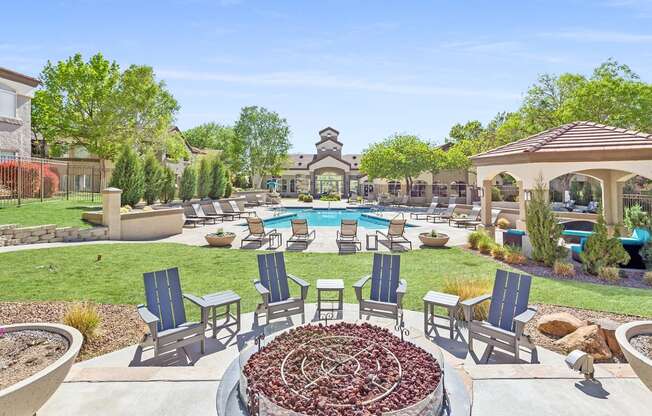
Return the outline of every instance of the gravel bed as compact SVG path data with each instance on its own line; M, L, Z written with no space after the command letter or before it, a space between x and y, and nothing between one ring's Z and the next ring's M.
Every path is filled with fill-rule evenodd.
M536 304L537 312L534 318L525 326L525 332L536 345L559 353L565 355L565 352L553 343L560 338L541 333L537 328L537 323L541 316L553 313L562 312L567 312L581 320L586 321L590 324L596 322L601 319L609 319L619 323L626 323L643 319L641 317L575 308L554 305ZM624 356L615 356L610 362L625 362Z
M21 330L0 335L0 390L10 386L29 377L43 369L61 357L69 349L68 341L59 334L41 330Z
M85 342L76 361L82 361L120 349L139 342L146 330L133 305L118 305L98 304L97 308L102 320L96 336L92 339ZM67 309L72 303L68 302L0 302L0 325L5 325L17 323L34 322L62 323L63 317Z
M638 351L652 361L652 335L638 335L630 338L630 344Z

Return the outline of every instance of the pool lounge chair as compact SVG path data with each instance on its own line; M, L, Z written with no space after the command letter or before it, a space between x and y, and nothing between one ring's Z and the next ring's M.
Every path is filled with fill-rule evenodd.
M258 206L263 205L258 197L259 196L258 194L246 193L245 196L246 206Z
M314 240L316 234L315 230L309 230L307 220L305 219L291 219L292 236L286 240L286 248L289 248L290 244L295 243L304 244L306 249L311 241Z
M204 215L203 211L198 211L197 207L200 205L196 204L192 204L188 203L183 205L184 213L186 220L194 221L198 219L205 223L210 220L214 225L216 222L216 217L211 217Z
M412 244L410 240L406 238L404 233L407 221L402 219L391 219L388 228L387 233L380 230L376 230L376 234L384 237L389 243L389 247L392 251L394 244L409 244L410 250L412 249Z
M254 242L258 243L260 247L262 247L264 240L269 238L270 234L278 232L275 228L269 231L265 231L263 220L258 217L249 217L251 218L246 218L247 222L248 230L248 235L244 237L241 241L241 249L245 243Z
M435 215L444 211L444 208L440 207L438 202L434 201L434 197L432 202L425 212L410 212L410 218L412 219L421 220L426 219L430 216Z
M461 302L466 320L468 324L468 339L469 351L473 352L473 340L476 339L488 344L480 361L487 363L494 348L498 348L514 356L514 360L518 364L521 347L531 350L531 362L535 364L538 360L536 347L524 332L525 326L536 314L536 310L528 307L531 282L531 276L501 270L497 270L492 295L483 295ZM489 313L486 322L474 319L474 306L490 299Z
M456 208L456 204L449 204L444 211L437 213L433 215L428 215L426 218L427 221L431 221L435 223L440 222L445 222L451 218L452 218Z
M342 219L341 222L340 229L336 231L336 242L338 246L338 250L341 251L343 245L353 245L354 249L362 250L361 243L358 238L357 234L357 230L358 224L357 220L346 219Z
M197 342L201 342L201 354L205 353L205 331L208 320L208 307L202 299L190 294L182 294L178 269L172 268L166 270L144 273L144 281L146 304L137 305L137 310L141 318L149 328L149 332L140 344L142 348L153 346L155 356L178 349ZM201 322L187 322L183 299L188 300L201 308Z
M257 307L255 313L257 317L259 313L264 313L266 318L266 325L272 319L283 317L287 317L298 314L302 314L302 323L305 323L305 312L304 307L310 285L302 279L293 275L286 273L283 252L264 254L258 255L259 279L254 281L254 287L262 297L262 301ZM300 297L291 297L288 284L289 279L300 287Z
M448 224L450 227L453 223L457 227L465 226L466 228L467 224L475 222L478 223L480 222L481 206L473 206L471 210L467 215L463 217L459 217L451 216L448 220Z
M218 212L214 201L208 200L204 200L206 201L201 201L199 205L200 205L201 209L206 216L213 216L217 218L221 218L223 223L224 220L231 221L235 219L235 215L228 213Z
M394 255L375 253L373 259L372 274L362 278L353 285L359 305L359 319L362 319L363 314L395 319L398 323L399 317L399 311L402 310L402 300L407 290L407 282L400 278L400 255ZM368 281L371 280L371 286L369 299L364 299L362 291Z

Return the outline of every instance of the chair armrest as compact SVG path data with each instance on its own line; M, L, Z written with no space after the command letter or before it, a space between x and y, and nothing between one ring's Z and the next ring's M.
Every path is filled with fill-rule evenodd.
M287 277L301 287L301 299L305 300L307 298L308 290L310 286L310 284L302 279L296 276L287 273Z
M147 309L145 305L141 304L137 306L138 313L141 318L147 325L151 335L153 339L156 339L157 335L159 318L152 313Z
M371 276L372 275L368 275L368 276L363 277L353 284L353 288L356 289L360 288L360 289L370 280Z
M275 228L273 229L272 229L266 232L265 235L266 236L268 236L273 233L277 233L277 229Z
M254 281L254 286L258 293L262 295L269 295L270 292L269 291L263 284L258 281Z
M199 297L192 294L187 293L183 293L183 297L201 308L208 308L209 306L203 299Z
M407 291L407 283L405 279L400 279L399 284L397 288L397 293L400 294L405 294Z
M533 308L528 308L523 312L515 317L514 318L514 327L516 336L519 337L523 334L524 326L532 319L533 319L537 312L537 310Z
M470 322L473 320L474 312L474 307L479 304L487 300L491 300L491 295L483 295L470 299L460 302L463 309L465 320L466 322Z

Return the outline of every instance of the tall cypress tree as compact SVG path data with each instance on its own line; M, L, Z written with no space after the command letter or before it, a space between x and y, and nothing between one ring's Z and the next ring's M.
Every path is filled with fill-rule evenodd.
M163 171L161 185L161 191L160 198L164 203L168 203L174 200L176 189L176 177L174 172L171 168L167 167L163 167Z
M197 194L199 198L203 199L207 197L211 189L212 182L211 171L211 164L209 158L203 157L200 162L197 180Z
M532 256L534 260L538 261L550 266L558 259L563 258L566 254L566 249L559 245L562 229L548 203L546 196L547 190L542 179L539 179L532 191L532 197L527 206L526 219L527 231L532 247Z
M122 206L127 205L134 206L139 202L143 195L144 189L144 175L142 165L138 156L131 146L125 145L123 147L112 174L109 186L122 189L121 202Z
M188 201L192 199L195 195L197 179L196 170L195 166L189 164L184 170L181 178L179 192L179 197L184 201Z
M218 199L224 197L225 183L225 171L224 166L220 159L216 158L211 162L211 187L209 193L209 197L212 199Z
M145 156L143 167L144 175L144 191L143 196L147 204L150 205L154 203L161 194L162 180L163 171L160 163L157 159L153 151L149 150Z

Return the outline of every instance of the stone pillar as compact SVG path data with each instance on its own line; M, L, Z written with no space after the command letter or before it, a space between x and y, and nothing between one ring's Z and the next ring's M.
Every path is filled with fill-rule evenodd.
M603 198L603 215L606 223L610 228L618 222L616 211L616 183L612 179L611 171L610 173L604 175L604 178L602 178Z
M482 180L482 188L483 192L481 200L481 217L482 223L486 229L493 226L491 219L492 197L492 180Z
M624 182L617 181L616 184L616 223L621 224L623 223L624 219L623 195Z
M515 181L519 191L518 195L519 213L518 219L516 225L517 229L524 230L526 229L526 218L527 202L525 196L527 194L522 181Z
M121 196L122 190L115 188L105 188L102 192L102 199L103 209L102 224L108 228L108 240L121 240L121 222L120 218Z

